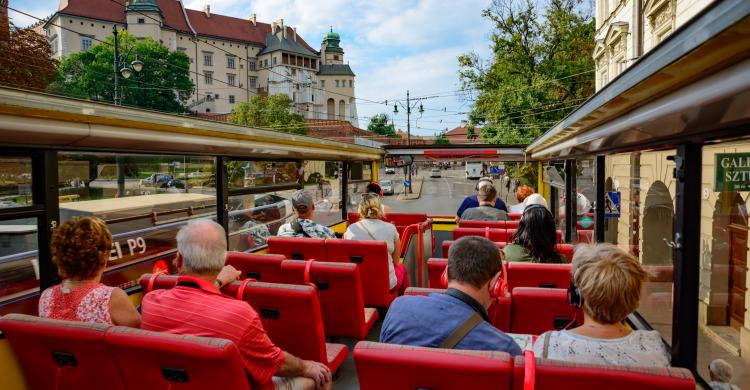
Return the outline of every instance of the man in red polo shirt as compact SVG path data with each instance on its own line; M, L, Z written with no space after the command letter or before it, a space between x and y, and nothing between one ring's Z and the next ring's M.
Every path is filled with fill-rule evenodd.
M220 288L238 278L241 273L232 267L224 265L227 251L225 231L219 224L208 220L200 220L188 224L179 231L176 238L178 251L175 262L180 274L177 287L167 290L158 290L148 293L142 301L142 316L141 327L148 330L205 337L218 337L233 341L242 355L245 368L251 379L254 388L274 389L274 377L303 377L310 387L326 388L331 387L331 372L324 364L300 359L274 345L268 337L255 310L246 302L233 299L222 294Z

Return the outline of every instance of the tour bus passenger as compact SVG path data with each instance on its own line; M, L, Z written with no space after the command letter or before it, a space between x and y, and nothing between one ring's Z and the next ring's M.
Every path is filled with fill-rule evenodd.
M278 231L276 236L285 237L327 238L335 238L335 234L329 227L319 224L313 220L315 206L314 205L313 196L311 192L303 189L295 191L292 196L292 203L296 216L294 220L281 226Z
M470 208L465 210L461 216L461 220L492 221L508 220L507 212L498 209L494 207L495 202L497 195L497 191L493 185L485 185L479 188L477 198L479 202L479 207Z
M733 375L733 366L723 359L714 359L709 365L709 373L710 379L709 384L712 390L740 390L740 387L731 383Z
M381 197L381 207L383 215L387 215L386 214L391 212L392 211L390 207L382 202L383 192L382 188L379 184L375 182L370 182L366 187L366 193L371 193L376 194Z
M459 207L456 214L459 219L463 213L466 209L479 206L477 194L473 194L465 198ZM480 188L486 185L493 185L492 179L488 177L484 177L479 179L476 190L479 191ZM494 207L498 209L506 212L508 211L507 207L503 201L498 197L495 201Z
M544 208L548 208L546 199L541 195L539 194L530 194L524 201L523 208L522 212L527 207L533 205L540 205L546 207Z
M511 337L494 327L489 321L487 310L493 300L492 290L501 276L502 262L499 251L493 243L484 237L468 236L456 240L449 249L447 272L448 288L445 293L434 293L427 296L405 296L397 298L391 305L382 326L380 342L416 346L499 351L507 352L514 356L521 354L521 349Z
M525 210L519 222L518 227L513 235L511 242L503 248L504 259L509 262L559 263L565 263L564 256L559 253L556 249L557 235L554 219L550 211L542 205L538 204L530 204Z
M155 290L145 295L142 302L142 329L185 335L223 338L232 341L239 350L246 370L254 388L271 389L285 379L271 377L305 377L286 381L306 382L307 387L312 387L314 382L319 387L330 386L331 374L328 368L321 363L299 359L274 345L264 330L258 313L246 302L223 295L220 289L238 278L241 272L225 264L227 248L225 230L218 224L209 220L190 221L177 234L177 254L174 261L180 275L176 286L171 289Z
M510 207L510 212L513 213L518 214L522 213L525 207L525 203L524 202L526 198L534 193L534 189L527 185L521 185L517 190L515 195L518 202L517 204Z
M399 262L400 258L400 241L399 234L396 228L392 223L382 220L382 210L379 196L372 193L363 193L358 208L360 219L359 221L349 226L343 236L344 239L355 240L364 240L383 241L387 244L388 253L390 284L391 291L397 290L399 295L403 295L404 291L409 285L408 275L405 266Z
M76 217L64 223L53 231L51 244L52 260L58 270L62 283L46 289L41 295L39 302L39 313L40 317L64 320L109 324L138 327L141 321L140 316L124 291L120 288L106 286L100 282L112 249L112 236L104 221L94 217Z
M552 331L542 333L534 344L534 352L538 357L584 363L635 366L666 367L670 365L670 357L657 331L631 330L623 321L638 307L643 283L647 276L646 272L635 258L612 244L601 243L594 245L582 244L577 247L571 267L572 281L569 291L569 299L574 306L582 307L584 316L584 324L572 330Z

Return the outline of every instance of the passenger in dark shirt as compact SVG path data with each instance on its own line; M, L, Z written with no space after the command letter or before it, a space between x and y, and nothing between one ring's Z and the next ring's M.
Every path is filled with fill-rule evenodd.
M501 351L509 353L513 356L520 355L522 351L512 338L490 324L486 310L493 301L490 291L500 277L502 265L499 250L492 242L482 237L471 236L461 238L451 245L448 257L448 288L445 293L434 293L427 296L403 296L396 299L389 308L381 330L380 341L386 343L430 347L439 347L461 326L476 313L481 317L481 321L451 348L457 349Z
M497 198L497 191L493 185L485 185L480 187L478 197L479 207L466 209L461 216L461 220L488 221L496 221L507 220L508 218L507 212L493 207Z
M456 214L460 219L465 210L470 208L479 207L478 194L473 194L465 198L459 207ZM505 211L507 214L508 210L506 205L499 197L495 199L494 206L497 209ZM483 185L492 185L493 183L492 179L488 178L483 178L478 181L477 187L477 192Z

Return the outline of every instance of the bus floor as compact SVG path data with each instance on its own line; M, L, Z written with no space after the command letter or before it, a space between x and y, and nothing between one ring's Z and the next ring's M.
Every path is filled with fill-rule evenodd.
M359 389L359 384L353 357L353 353L354 345L359 341L351 339L340 339L335 342L337 342L346 344L349 348L349 354L338 370L336 378L333 384L333 388L337 390L355 390ZM382 323L382 319L379 318L368 334L366 340L378 342Z

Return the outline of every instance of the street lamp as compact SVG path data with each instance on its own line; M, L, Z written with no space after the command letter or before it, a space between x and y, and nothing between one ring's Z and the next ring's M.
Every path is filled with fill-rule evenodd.
M145 65L138 58L137 52L135 60L128 65L126 62L129 55L133 47L129 48L127 53L121 57L119 54L118 31L116 25L113 25L114 47L114 103L117 105L121 104L119 85L119 80L120 74L123 78L128 79L133 75L133 70L136 73L140 73Z

